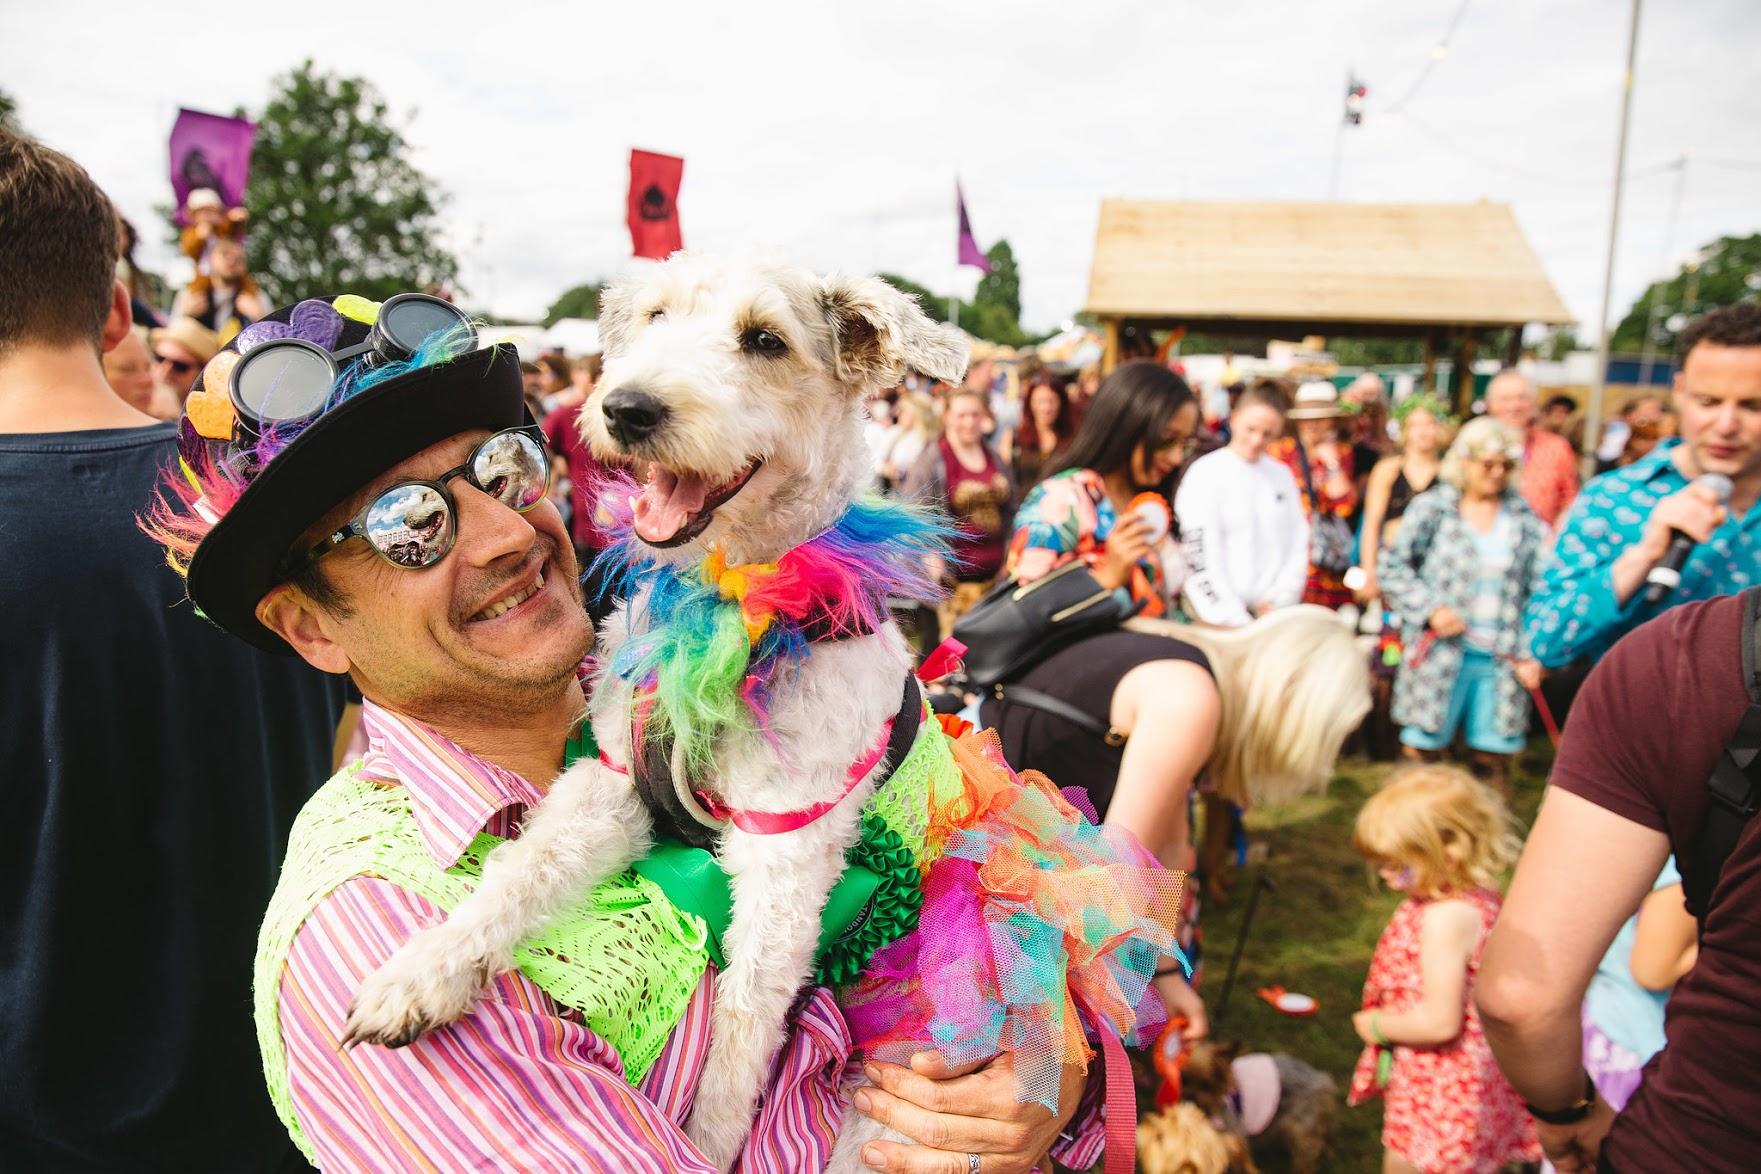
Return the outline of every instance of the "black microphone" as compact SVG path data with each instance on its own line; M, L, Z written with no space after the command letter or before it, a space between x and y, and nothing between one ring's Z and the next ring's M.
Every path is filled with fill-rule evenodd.
M1681 570L1697 543L1694 539L1678 529L1671 528L1671 544L1663 559L1652 568L1646 578L1645 604L1651 606L1659 604L1680 585ZM1692 484L1712 490L1721 506L1728 504L1733 488L1732 480L1723 474L1707 473L1696 479Z

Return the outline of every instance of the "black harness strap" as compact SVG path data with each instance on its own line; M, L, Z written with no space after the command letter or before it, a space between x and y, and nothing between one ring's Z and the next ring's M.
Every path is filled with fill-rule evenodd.
M1731 740L1720 753L1707 784L1711 802L1695 840L1692 858L1682 863L1684 897L1687 908L1702 924L1724 863L1732 853L1752 817L1761 809L1761 587L1750 587L1743 595L1742 671L1749 704Z
M630 763L630 776L636 792L651 814L657 833L675 838L695 848L712 849L726 822L711 815L688 786L676 778L671 768L672 738L645 738L638 744L633 737L632 744L641 747ZM901 703L893 720L881 771L875 789L882 788L908 755L922 723L922 697L915 674L907 673Z

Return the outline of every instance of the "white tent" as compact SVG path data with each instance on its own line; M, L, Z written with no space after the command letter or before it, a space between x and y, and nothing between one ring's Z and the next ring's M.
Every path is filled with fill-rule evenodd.
M571 357L601 352L598 323L595 319L567 318L558 321L543 334L543 345L548 348L559 350Z

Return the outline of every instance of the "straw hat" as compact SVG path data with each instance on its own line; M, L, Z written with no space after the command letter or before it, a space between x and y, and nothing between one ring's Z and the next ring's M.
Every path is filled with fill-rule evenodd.
M221 345L218 336L193 318L183 316L172 319L166 326L153 329L150 333L150 345L157 347L161 341L170 341L181 345L195 355L197 364L204 365L216 355Z
M1341 405L1337 388L1330 382L1317 380L1305 383L1297 390L1293 405L1286 418L1292 420L1332 419L1349 414Z

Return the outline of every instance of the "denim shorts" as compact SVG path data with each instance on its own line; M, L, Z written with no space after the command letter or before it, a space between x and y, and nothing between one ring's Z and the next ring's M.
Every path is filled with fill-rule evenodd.
M1496 719L1499 666L1492 654L1469 645L1464 648L1461 667L1448 702L1442 727L1434 732L1409 725L1402 728L1400 739L1403 744L1425 751L1445 751L1454 743L1457 733L1465 723L1465 739L1471 749L1493 754L1515 754L1525 745L1522 735L1504 736L1497 733Z

